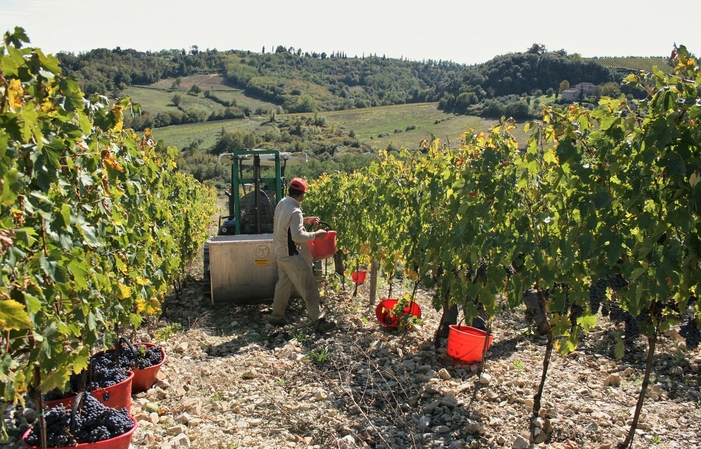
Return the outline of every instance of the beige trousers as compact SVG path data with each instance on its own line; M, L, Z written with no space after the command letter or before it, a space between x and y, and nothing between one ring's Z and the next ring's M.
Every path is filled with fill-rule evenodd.
M271 319L280 320L284 317L285 313L293 287L297 290L305 302L308 315L311 321L314 322L320 318L320 298L317 281L313 274L311 266L302 255L296 255L277 259L278 273L278 279L275 289Z

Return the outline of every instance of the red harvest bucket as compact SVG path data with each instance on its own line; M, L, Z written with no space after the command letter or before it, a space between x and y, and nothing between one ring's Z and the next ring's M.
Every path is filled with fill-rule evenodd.
M392 316L391 312L397 303L398 299L385 299L380 302L376 308L376 316L380 324L389 328L397 328L400 321L400 315L396 315ZM418 318L421 318L421 310L419 306L415 301L409 306L405 307L403 311L404 314L410 314Z
M132 384L134 377L134 372L130 371L127 379L114 385L107 387L93 390L89 393L103 404L116 409L126 408L130 412L131 402ZM50 408L63 403L65 408L72 406L76 396L74 395L65 398L44 402Z
M133 417L129 416L134 424L130 430L123 434L109 439L91 443L80 443L75 446L67 446L55 448L56 449L129 449L131 443L132 437L138 426L137 420ZM25 440L29 435L31 428L29 428L24 434L21 441L24 448L33 449L39 449L39 446L32 446L26 443Z
M446 348L448 355L467 363L476 363L481 361L487 332L470 326L450 325L449 335ZM494 335L490 334L486 349L488 350L493 340Z
M312 256L314 260L323 260L332 257L336 252L336 239L337 231L333 230L328 230L326 235L324 238L311 240L306 242Z
M162 361L159 364L147 367L142 369L134 368L134 372L135 374L132 385L132 393L136 393L146 391L152 386L155 381L157 373L165 361L166 357L164 349L160 348ZM152 343L135 343L133 347L145 346L147 349L155 345Z
M162 361L159 364L141 369L136 367L133 368L134 376L132 383L132 393L137 393L145 391L151 388L156 378L157 373L165 361L166 355L164 349L160 348ZM156 345L154 343L138 342L131 345L138 350L137 346L143 346L148 349ZM109 349L106 353L114 353L115 349ZM96 354L96 355L101 354L101 352Z
M365 270L360 270L351 274L351 276L353 283L362 284L364 283L366 277L367 271Z

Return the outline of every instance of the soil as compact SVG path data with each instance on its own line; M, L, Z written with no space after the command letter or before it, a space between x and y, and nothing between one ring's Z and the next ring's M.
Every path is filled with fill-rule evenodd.
M487 353L482 375L478 374L479 365L463 363L447 354L445 339L436 349L433 338L441 316L431 305L430 292L420 290L415 298L420 307L422 322L409 330L387 329L378 322L366 282L353 297L353 286L327 274L327 282L322 286L328 315L338 323L338 328L323 335L315 334L308 324L301 299L292 300L288 309L289 326L273 327L265 321L271 305L211 305L201 291L201 283L196 274L177 296L168 297L162 319L143 335L153 340L159 332L178 322L183 328L162 343L169 355L154 388L136 396L132 411L141 424L133 439L133 447L262 448L431 448L614 448L627 434L641 387L647 355L647 341L643 336L628 344L622 361L612 357L617 326L600 316L599 326L588 334L572 354L551 356L535 439L545 442L532 441L530 426L534 397L541 381L547 338L537 335L525 320L524 309L500 312L493 324L494 339ZM660 337L647 395L633 443L633 448L701 448L701 352L687 349L675 329Z

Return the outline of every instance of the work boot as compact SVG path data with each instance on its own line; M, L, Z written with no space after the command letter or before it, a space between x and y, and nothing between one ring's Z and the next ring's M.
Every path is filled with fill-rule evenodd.
M322 333L335 328L336 327L336 323L332 321L329 321L322 317L317 320L314 324L314 328L316 332L321 333Z
M284 317L280 319L275 319L271 317L269 317L267 321L270 324L274 326L284 326L288 324L288 322Z

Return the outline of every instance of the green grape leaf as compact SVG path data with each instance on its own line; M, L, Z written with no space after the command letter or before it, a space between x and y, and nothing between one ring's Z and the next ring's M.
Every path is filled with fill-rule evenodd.
M45 55L40 49L36 48L34 50L38 56L42 67L50 72L55 75L60 75L61 73L60 61L52 55Z
M69 263L69 267L76 285L79 291L87 289L87 279L89 278L90 270L88 264L83 260L74 259Z
M585 332L589 332L590 329L595 327L597 323L596 316L594 315L584 315L577 318L577 324L582 327L585 331Z
M625 354L625 344L623 340L619 334L619 336L614 347L614 356L617 360L621 360Z
M2 206L10 206L14 204L18 197L18 192L21 191L21 183L19 180L19 174L17 170L13 169L6 173L3 178L2 201Z
M43 305L40 299L24 291L23 295L24 299L27 309L30 313L36 314L42 309Z

